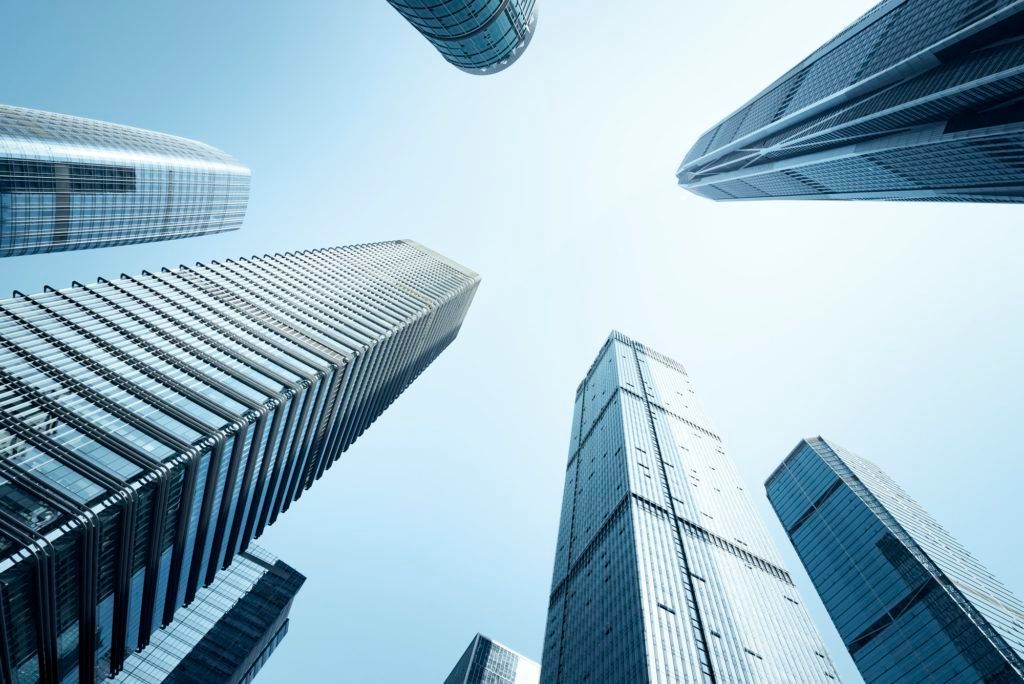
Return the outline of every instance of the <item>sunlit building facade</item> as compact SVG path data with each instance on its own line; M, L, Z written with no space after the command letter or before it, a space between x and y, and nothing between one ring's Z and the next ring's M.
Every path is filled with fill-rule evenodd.
M700 406L687 373L678 362L613 331L577 391L540 678L544 684L588 684L600 682L738 684L835 684L837 673L789 575L752 504L737 471Z
M151 645L127 658L122 672L114 678L113 684L196 684L200 682L216 682L220 684L249 684L287 634L291 605L305 578L297 571L254 545L239 555L229 568L218 573L212 584L199 590L192 603L177 610L171 625L152 634Z
M0 257L114 246L197 236L237 229L244 219L249 195L250 170L224 152L197 141L96 120L10 106L0 104Z
M414 242L389 242L215 262L114 279L0 301L0 684L23 684L92 681L120 671L128 654L147 644L155 630L166 624L293 503L456 337L479 282L477 274Z
M538 664L503 645L480 634L477 634L443 684L539 684L540 668Z
M1024 202L1024 110L1018 97L1024 85L1024 0L885 0L733 114L704 134L689 152L678 171L679 184L695 193L716 200L812 199Z
M536 0L387 0L390 4L412 24L441 54L449 63L471 74L484 75L502 71L516 61L528 47L536 28L537 18Z
M859 670L868 684L885 683L916 684L1005 684L1024 681L1024 605L902 489L877 466L830 441L818 437L801 441L766 483L768 496Z

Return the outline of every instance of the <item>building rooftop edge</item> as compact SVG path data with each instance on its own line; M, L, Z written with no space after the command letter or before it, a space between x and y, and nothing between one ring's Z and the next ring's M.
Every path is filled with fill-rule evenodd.
M479 280L481 280L481 276L475 271L428 247L417 241L410 239L402 239L397 241L409 245L424 252L469 277Z
M484 67L466 67L449 62L462 72L476 76L485 76L499 73L507 69L517 62L526 51L534 37L538 15L538 9L535 5L533 13L527 23L527 32L523 42L515 46L506 57Z
M803 446L811 446L811 441L816 439L828 445L829 441L820 435L817 436L813 436L801 438L799 442L792 448L788 454L779 464L765 480L764 485L766 488L782 471L785 466L796 454Z
M512 648L501 642L491 638L479 631L476 636L476 637L492 643L512 653L522 659L531 662L539 667L541 663L531 658L526 656Z
M468 276L479 279L479 275L436 252L414 241L399 239L349 245L338 245L300 250L294 250L272 254L226 257L222 259L209 259L209 263L227 262L246 259L263 259L307 254L332 250L385 245L399 243L410 244L444 262L453 266ZM142 269L134 275L122 273L118 276L97 276L95 280L85 283L74 281L66 287L54 287L46 284L41 291L26 293L15 290L11 297L0 298L0 305L53 292L66 292L76 288L97 285L116 279L150 276L154 271L147 269ZM206 262L196 262L192 265L180 264L175 267L157 267L157 271L163 270L174 273L195 268L206 268Z
M24 113L41 113L87 123L94 126L110 127L139 133L160 138L172 139L186 144L191 147L220 155L227 158L216 162L227 170L251 174L251 169L232 154L210 144L190 137L89 117L9 104L0 104L0 114L6 109ZM84 154L94 148L73 145L64 140L47 140L45 144L58 147L76 147L79 153ZM166 161L171 162L175 161L184 166L190 161L200 165L204 162L208 164L214 160L183 160L167 155ZM150 153L144 153L132 150L131 155L136 156L157 156ZM115 145L112 149L118 149Z

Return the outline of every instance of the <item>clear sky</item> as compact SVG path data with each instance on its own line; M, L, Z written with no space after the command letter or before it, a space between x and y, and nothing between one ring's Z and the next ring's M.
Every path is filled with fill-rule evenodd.
M483 283L460 337L260 542L310 577L293 610L291 632L260 676L261 682L320 681L359 683L441 682L477 630L540 659L575 387L613 326L684 363L757 500L848 683L860 681L763 496L762 482L802 436L822 434L879 463L1018 594L1024 594L1024 549L1020 543L1024 356L1024 227L1020 207L919 204L774 203L714 204L677 189L673 172L695 138L869 8L871 0L714 0L542 0L537 37L519 63L494 77L471 77L447 65L384 0L178 0L174 2L37 0L6 4L0 35L0 102L87 116L197 138L234 154L254 170L247 223L236 233L160 244L0 260L0 291L37 289L200 260L396 238L413 238L482 273Z

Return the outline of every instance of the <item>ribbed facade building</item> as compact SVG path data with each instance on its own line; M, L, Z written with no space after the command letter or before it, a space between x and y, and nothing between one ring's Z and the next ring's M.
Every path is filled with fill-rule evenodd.
M531 41L536 28L537 18L536 0L387 0L391 5L417 29L441 54L451 64L468 73L482 75L503 71L520 57Z
M613 331L577 391L540 678L544 684L620 683L792 684L837 682L837 673L791 579L752 504L720 438L701 409L687 373L678 362Z
M288 615L294 598L306 579L297 571L253 544L239 555L229 568L218 573L212 584L199 590L192 603L178 610L171 625L154 633L150 645L127 658L123 671L113 679L113 684L196 684L210 682L221 684L250 684L288 632Z
M697 194L717 200L816 199L1024 202L1024 110L1018 97L1024 85L1024 0L885 0L733 114L707 132L690 151L678 171L679 184Z
M205 235L237 229L245 217L249 193L250 170L222 151L193 140L95 120L0 104L0 257L114 246Z
M1006 684L1024 681L1024 605L902 489L877 466L830 441L819 437L801 441L766 483L768 496L861 674L868 684Z
M482 635L478 634L473 640L443 684L539 684L540 665L505 646Z
M122 669L126 655L147 644L155 630L166 623L293 503L455 338L480 280L476 274L414 242L397 241L207 263L0 300L0 684L25 684L99 680Z

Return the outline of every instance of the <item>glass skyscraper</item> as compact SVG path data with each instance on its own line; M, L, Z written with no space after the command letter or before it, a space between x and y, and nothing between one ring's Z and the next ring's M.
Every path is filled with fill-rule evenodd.
M482 635L477 634L443 684L538 684L540 673L539 665L505 646Z
M219 573L211 585L199 590L191 605L178 609L171 625L154 633L147 649L127 657L123 671L112 680L116 684L196 684L200 682L216 682L220 684L249 684L287 633L289 613L293 599L305 580L301 574L256 546L240 554L229 568Z
M249 192L250 170L220 150L193 140L100 121L0 104L0 257L102 247L190 237L238 229L245 215Z
M0 301L0 684L91 682L121 670L127 654L148 643L151 635L225 568L317 479L457 335L480 279L476 274L414 242L396 241L207 263L109 280Z
M499 72L514 63L526 49L536 29L537 15L536 0L387 0L401 14L428 40L432 43L447 61L465 72L481 75Z
M679 184L697 194L717 200L784 199L849 199L1024 202L1024 110L1018 97L1024 85L1024 2L1017 0L885 0L733 114L704 134L690 151L678 171Z
M847 647L867 683L1002 684L1024 681L1024 605L876 465L820 437L801 441L766 483L768 496Z
M613 331L577 391L540 680L545 684L694 682L708 684L834 684L838 677L824 646L720 439L701 409L686 371L678 362Z

